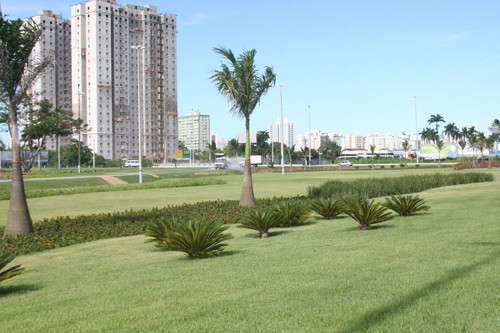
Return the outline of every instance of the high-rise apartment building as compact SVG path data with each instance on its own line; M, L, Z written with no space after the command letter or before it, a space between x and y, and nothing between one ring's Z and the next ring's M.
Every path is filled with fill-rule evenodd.
M298 141L297 124L296 122L290 122L288 118L284 118L283 125L283 143L290 147L294 145L297 145ZM269 134L271 142L281 142L281 137L280 126L281 120L279 119L274 123L269 123Z
M177 49L177 28L175 15L158 13L155 5L140 6L129 4L118 5L115 0L92 0L71 7L71 25L72 109L75 117L81 117L89 127L83 133L82 140L96 153L110 159L138 157L139 153L139 129L142 128L142 155L146 158L172 158L177 147L177 67L176 63Z
M37 59L49 54L53 54L55 59L53 66L45 70L34 83L29 93L33 95L35 99L40 100L45 99L51 102L53 106L65 110L71 110L72 105L71 100L71 37L70 22L62 17L62 14L54 14L49 10L39 10L38 15L31 19L42 28L41 38L34 48L31 55L31 59ZM47 150L56 150L56 143L55 138L49 138L46 143ZM69 138L60 138L60 145L69 143Z
M210 115L202 115L199 111L191 110L186 116L178 118L179 136L179 141L183 142L187 149L197 151L205 151L210 143Z

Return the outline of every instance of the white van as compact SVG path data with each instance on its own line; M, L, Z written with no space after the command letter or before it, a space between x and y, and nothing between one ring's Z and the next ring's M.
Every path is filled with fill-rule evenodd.
M127 160L124 165L124 167L139 167L139 160Z

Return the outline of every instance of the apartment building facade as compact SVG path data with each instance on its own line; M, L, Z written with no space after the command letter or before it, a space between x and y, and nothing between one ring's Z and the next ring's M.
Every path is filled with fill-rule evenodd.
M294 145L297 147L298 142L297 123L295 122L291 122L288 118L284 118L283 123L283 143L290 147ZM269 134L271 142L281 142L281 134L280 129L281 125L281 121L279 118L277 121L269 124Z
M178 139L177 86L177 28L175 15L158 13L155 5L140 6L129 4L118 5L115 0L92 0L71 7L71 27L72 109L75 117L81 117L88 126L82 135L82 141L96 153L110 159L125 159L139 156L139 129L142 133L142 157L161 160L173 158Z
M69 20L63 18L61 14L55 14L50 10L40 10L37 16L31 18L33 22L41 27L42 31L41 38L34 48L31 55L31 59L39 59L46 55L52 54L55 60L54 64L40 75L34 83L29 92L35 99L40 100L46 99L51 102L53 106L64 110L72 110L71 95L71 32ZM56 138L48 138L46 144L46 148L50 150L56 150ZM70 144L70 137L59 138L60 145Z
M199 111L191 110L186 116L178 118L179 137L179 141L182 141L187 149L197 151L205 151L211 142L210 129L210 115L202 115Z

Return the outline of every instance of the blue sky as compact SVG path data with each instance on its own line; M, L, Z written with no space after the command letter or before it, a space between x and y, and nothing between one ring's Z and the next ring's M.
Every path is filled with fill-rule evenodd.
M150 4L158 6L158 11L178 15L178 83L179 115L185 115L193 108L211 116L211 130L227 140L244 131L244 122L228 114L229 105L216 91L209 79L212 70L219 68L221 60L213 51L213 47L222 46L232 49L236 54L249 49L257 49L257 68L262 71L265 66L272 66L277 74L277 83L283 83L283 104L284 116L298 123L299 134L308 131L308 105L311 105L311 127L325 132L329 130L345 135L357 131L363 136L374 132L415 133L414 96L417 96L418 128L426 127L430 115L439 113L449 122L454 122L460 127L480 124L486 132L493 119L500 118L500 44L499 1L423 0L408 1L370 0L336 1L255 0L251 1L223 0L131 1L127 2L142 5ZM57 1L10 1L1 1L3 13L12 18L24 18L35 15L39 9L49 9L69 19L70 5L77 2ZM251 118L251 131L267 130L272 118L276 121L280 113L280 99L279 88L275 87L264 97Z

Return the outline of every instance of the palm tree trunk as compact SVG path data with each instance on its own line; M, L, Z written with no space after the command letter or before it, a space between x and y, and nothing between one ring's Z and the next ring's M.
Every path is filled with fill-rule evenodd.
M25 234L34 231L27 203L25 193L22 173L21 158L21 153L18 128L17 125L17 113L13 106L10 106L11 133L12 145L12 174L10 202L9 206L7 219L4 231L4 235L16 236L21 234Z
M245 158L244 175L242 191L239 204L241 206L245 206L247 207L256 205L253 190L252 176L251 172L250 155L250 124L249 117L246 117L246 123L245 121L246 129L246 135Z

